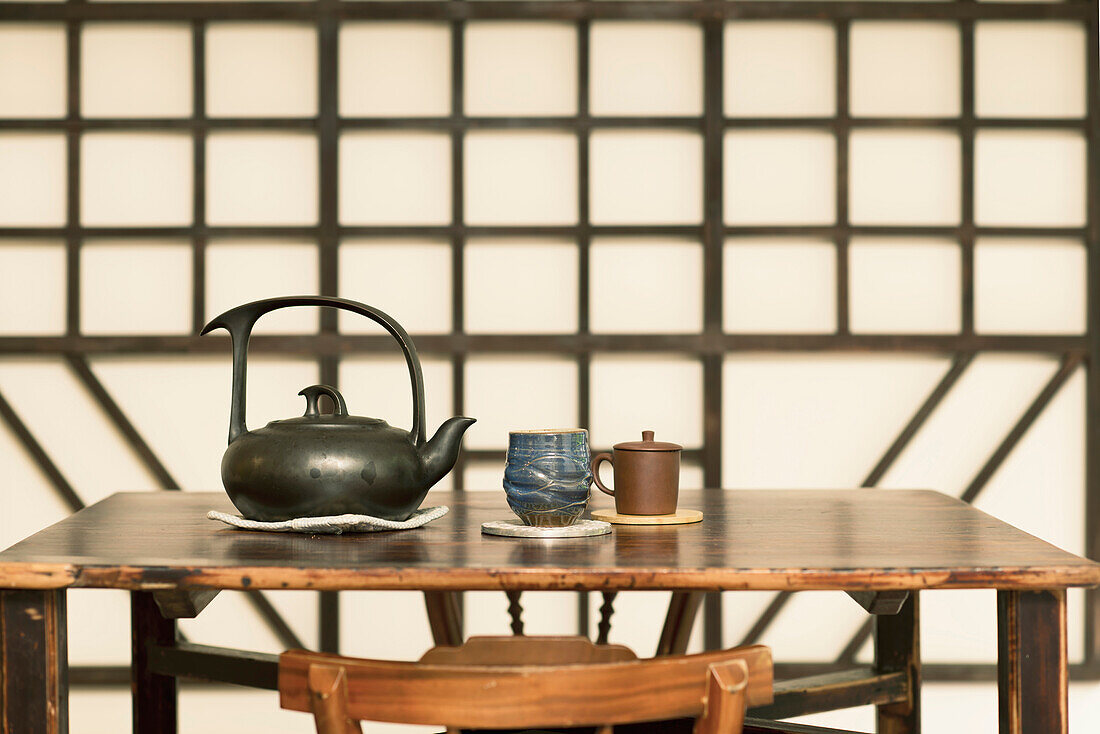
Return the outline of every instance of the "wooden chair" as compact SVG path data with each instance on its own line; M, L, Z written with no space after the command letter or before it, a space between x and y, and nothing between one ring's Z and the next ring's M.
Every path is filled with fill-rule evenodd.
M715 652L640 660L627 647L594 644L582 637L474 637L461 647L434 647L417 662L377 661L295 650L282 654L279 664L280 703L282 708L313 713L319 734L350 734L360 731L358 720L445 726L449 732L465 729L516 729L598 726L606 733L615 725L694 717L697 734L739 734L747 707L772 702L772 667L770 649L760 645Z

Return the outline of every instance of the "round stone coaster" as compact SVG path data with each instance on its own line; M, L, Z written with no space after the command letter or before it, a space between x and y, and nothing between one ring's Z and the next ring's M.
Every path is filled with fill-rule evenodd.
M614 524L641 525L662 525L685 524L700 522L703 518L703 513L697 510L687 509L678 509L674 514L660 515L634 515L620 514L611 509L598 509L591 512L592 518Z
M514 519L486 522L482 524L481 531L486 534L510 537L535 538L561 538L597 536L610 533L612 528L608 522L582 519L569 526L555 527L538 527L525 525L519 518Z

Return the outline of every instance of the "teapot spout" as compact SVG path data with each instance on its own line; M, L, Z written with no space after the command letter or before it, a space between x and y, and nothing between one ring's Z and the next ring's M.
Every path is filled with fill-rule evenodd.
M469 417L452 417L443 423L434 435L420 451L428 482L428 486L434 485L453 468L457 460L462 437L466 431L477 420Z

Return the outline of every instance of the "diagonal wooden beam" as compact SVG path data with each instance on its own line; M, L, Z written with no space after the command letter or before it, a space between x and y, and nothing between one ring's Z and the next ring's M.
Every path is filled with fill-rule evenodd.
M69 353L65 358L70 369L103 412L107 416L151 474L155 477L162 488L168 490L179 490L180 486L167 469L128 417L92 371L86 358Z
M962 501L970 502L974 501L1041 413L1046 408L1082 362L1081 357L1077 355L1065 355L1059 368L1013 426L966 488L961 496ZM851 663L871 634L873 620L867 619L838 656L836 663Z
M1037 418L1050 403L1083 360L1080 355L1066 355L1062 360L1060 367L1025 411L972 480L959 498L966 502L973 502Z
M860 486L867 488L875 486L890 468L973 361L974 353L963 353L956 356L949 368L864 479ZM741 645L756 644L770 625L789 601L792 592L778 592L768 606L740 642Z
M754 624L741 640L739 646L756 644L760 640L764 633L788 602L792 594L788 591L781 591L776 594Z
M245 595L249 602L271 631L279 640L282 645L289 649L306 649L305 645L275 608L264 594L258 591L248 591Z
M83 509L85 504L48 454L35 438L4 396L0 392L0 416L8 426L39 468L47 478L57 493L73 512Z
M860 650L871 636L874 622L874 617L868 617L838 656L837 661L838 664L849 664L853 663Z
M73 373L122 435L130 447L165 490L178 491L180 486L128 417L94 373L85 358L74 355L66 355L66 361ZM260 591L247 592L246 599L274 635L288 648L304 648L300 639L271 603Z
M973 361L975 355L971 353L956 355L950 367L880 459L861 483L861 487L872 487L876 486L927 420L954 386Z
M704 599L704 594L700 592L674 592L670 600L666 618L654 656L682 654L686 652L696 617Z

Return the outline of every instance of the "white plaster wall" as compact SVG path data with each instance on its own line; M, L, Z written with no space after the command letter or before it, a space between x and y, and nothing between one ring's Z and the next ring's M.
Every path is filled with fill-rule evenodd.
M939 356L735 354L724 363L723 484L727 487L831 487L857 485L950 363ZM95 358L93 369L187 491L216 490L227 415L229 355L221 357ZM929 487L957 495L1058 365L1052 358L987 355L978 359L881 482L882 487ZM1083 552L1083 375L1072 378L979 497L977 506L1073 552ZM89 503L117 490L153 489L156 485L58 359L0 359L0 388ZM727 331L815 333L835 329L835 256L831 243L808 238L734 238L725 247L724 323ZM851 325L859 333L943 333L959 329L960 250L951 239L860 237L851 246ZM606 238L592 245L592 330L600 332L692 332L701 328L702 247L691 240ZM1085 252L1080 240L980 240L976 254L976 325L980 332L1081 333L1085 323ZM466 245L466 312L471 333L575 331L576 245L566 240L472 240ZM833 143L819 131L731 131L726 139L725 216L730 223L805 224L831 223L835 205ZM701 143L692 133L602 131L592 136L592 218L599 223L692 223L701 219ZM187 241L86 242L81 256L83 333L188 333L191 266ZM701 108L701 34L689 24L593 23L591 110L598 114L698 114ZM733 116L832 115L833 35L823 23L731 23L726 32L726 114ZM441 25L353 23L342 29L340 107L347 115L444 115L449 107L449 36ZM478 132L466 140L468 221L484 223L570 223L576 217L576 149L566 133ZM852 111L859 115L958 115L958 39L952 25L876 21L852 27ZM1060 24L979 23L977 109L982 115L1080 117L1084 106L1084 39L1078 29ZM482 115L575 113L575 62L571 28L555 24L471 23L467 34L467 108ZM978 136L976 203L981 224L1079 224L1083 221L1084 147L1077 135L999 131ZM315 36L306 26L210 24L207 109L211 115L309 115L316 109ZM184 134L111 133L84 138L82 203L85 224L176 224L190 217L190 147ZM959 152L950 134L915 130L852 135L852 221L947 224L958 221ZM347 223L434 223L448 221L449 147L439 134L362 132L341 141L341 219ZM208 216L215 222L308 224L316 220L316 144L304 134L236 133L210 136ZM184 26L103 24L85 30L83 104L86 115L168 117L190 112L189 47ZM592 436L597 447L624 440L644 427L691 447L702 442L702 374L697 364L670 355L598 356L592 361ZM451 261L444 241L349 240L341 244L341 294L378 305L419 335L449 330ZM467 412L481 419L466 438L472 448L504 448L509 427L575 423L576 373L569 363L550 355L520 359L474 356L467 365ZM317 243L298 240L213 240L208 248L206 315L253 298L318 289ZM64 222L65 152L60 134L0 132L0 226L50 226ZM63 332L65 253L61 242L0 240L0 334L55 334ZM64 48L62 26L0 24L0 117L63 116ZM341 602L346 653L412 659L431 643L417 593L347 593ZM995 661L994 600L988 592L925 593L921 633L927 662ZM842 593L797 595L764 638L780 659L831 660L863 615ZM271 693L189 688L182 695L183 732L310 731L308 717L279 711ZM64 516L65 510L9 431L0 425L0 548ZM128 610L121 592L72 592L70 656L74 664L126 663ZM348 358L340 378L352 410L407 425L410 401L398 356ZM994 686L931 684L924 689L924 717L929 731L997 731ZM318 377L312 362L252 358L248 418L255 425L299 411L297 390ZM279 644L235 594L225 593L197 620L180 625L195 641L279 651ZM72 730L78 734L116 734L130 727L127 692L84 689L72 693ZM620 595L612 638L652 653L668 594ZM570 594L525 595L530 631L570 633L577 624ZM771 597L770 593L726 593L723 625L727 642L736 643ZM507 605L502 594L468 594L469 632L505 631ZM430 425L452 414L448 361L425 360ZM271 597L305 641L316 641L316 605L308 593L281 593ZM1070 714L1076 732L1100 726L1100 684L1072 685ZM259 328L270 333L315 331L317 315L304 311L273 316ZM498 491L502 466L472 463L465 479L472 490ZM1081 657L1082 596L1070 595L1070 658ZM808 720L871 729L872 712L855 709ZM519 402L507 397L536 375L544 388ZM683 486L701 487L700 468L686 465ZM341 330L362 331L354 319L341 319ZM521 289L512 278L520 268L530 275Z

